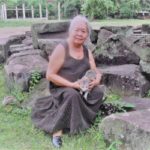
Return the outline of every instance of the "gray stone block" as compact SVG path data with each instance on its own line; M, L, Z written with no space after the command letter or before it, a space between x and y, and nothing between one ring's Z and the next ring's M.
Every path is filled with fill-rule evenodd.
M103 133L104 137L105 140L110 144L114 142L120 142L122 143L117 145L117 150L149 150L150 148L150 109L147 110L135 111L134 112L115 114L111 115L103 119L100 125L99 126Z
M130 65L124 65L112 66L108 67L100 68L100 71L103 73L102 82L104 84L110 89L115 92L119 94L120 95L126 96L130 96L134 95L142 97L145 96L150 88L150 82L141 74L140 69L138 65L128 64Z

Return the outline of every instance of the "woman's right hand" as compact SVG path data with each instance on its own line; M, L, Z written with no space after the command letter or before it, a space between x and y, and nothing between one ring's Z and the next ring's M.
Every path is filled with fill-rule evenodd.
M79 81L74 82L72 84L72 88L79 89L80 89L80 86Z

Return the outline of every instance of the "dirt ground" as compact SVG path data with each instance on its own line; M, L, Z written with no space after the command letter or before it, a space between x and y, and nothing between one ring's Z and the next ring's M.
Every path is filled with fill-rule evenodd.
M30 31L31 30L30 27L12 27L14 28L8 27L10 28L7 27L5 28L0 28L0 44L2 44L6 42L9 37L15 35L19 35L23 34L27 31Z

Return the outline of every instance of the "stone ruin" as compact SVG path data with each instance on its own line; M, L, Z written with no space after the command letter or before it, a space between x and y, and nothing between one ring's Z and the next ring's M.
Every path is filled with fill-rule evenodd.
M150 120L148 116L150 115L150 99L144 98L150 89L150 25L143 25L138 27L126 26L105 26L98 29L92 29L91 41L86 42L87 47L91 48L97 65L102 74L102 84L106 85L107 89L122 95L124 101L132 103L136 106L134 111L127 113L114 114L104 118L100 126L104 134L104 137L109 144L114 141L121 141L122 144L118 145L118 150L148 150L150 147ZM65 40L66 36L67 38L69 22L57 22L53 23L44 23L34 24L31 29L31 32L26 32L24 35L12 37L4 44L0 46L0 63L4 63L7 84L9 88L13 88L13 85L16 84L20 87L22 91L27 91L29 88L29 80L33 71L37 71L42 75L42 79L36 90L34 90L28 105L32 107L36 99L40 97L49 95L48 82L45 78L45 75L48 63L48 58L51 53L57 44Z

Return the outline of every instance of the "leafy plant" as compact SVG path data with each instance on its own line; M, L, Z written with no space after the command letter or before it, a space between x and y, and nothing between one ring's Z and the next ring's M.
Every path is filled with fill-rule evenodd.
M61 0L61 4L63 4L61 6L64 17L68 17L66 18L70 17L69 18L76 15L77 14L79 14L81 9L81 0Z
M1 71L4 67L1 63L0 65L0 69Z
M115 101L111 103L113 105L117 107L118 107L119 110L125 112L131 110L135 108L135 105L124 101Z
M22 103L28 96L28 93L22 92L20 88L19 87L15 85L12 91L11 90L11 95L15 97L17 101L18 104Z
M122 143L119 141L115 141L111 143L111 145L106 149L109 150L117 150L117 146L121 145Z
M31 77L29 81L29 90L30 92L33 88L34 90L35 85L38 84L41 79L42 78L40 73L37 71L35 71L31 73Z
M150 97L150 89L147 94L147 97Z
M131 0L133 1L129 0L122 0L122 1L119 6L119 11L121 19L122 18L134 18L138 10L139 12L140 9L140 1L138 0Z
M107 99L106 100L107 102L120 101L121 100L121 96L115 93L111 93L113 92L107 94Z
M130 103L118 101L118 103L116 100L115 102L105 103L104 103L100 106L100 110L101 116L105 116L115 113L122 112L126 112L134 109L135 107L136 106Z
M98 19L107 18L105 17L109 14L110 10L112 12L114 9L114 4L112 0L106 0L108 1L104 0L85 0L84 5L83 3L82 9L83 13L89 17L89 18L94 19Z
M100 114L102 116L106 116L114 113L121 112L126 112L134 109L136 107L132 104L124 101L121 101L121 99L120 95L118 95L114 93L106 93L106 99L104 103L100 106L100 111L101 109Z

